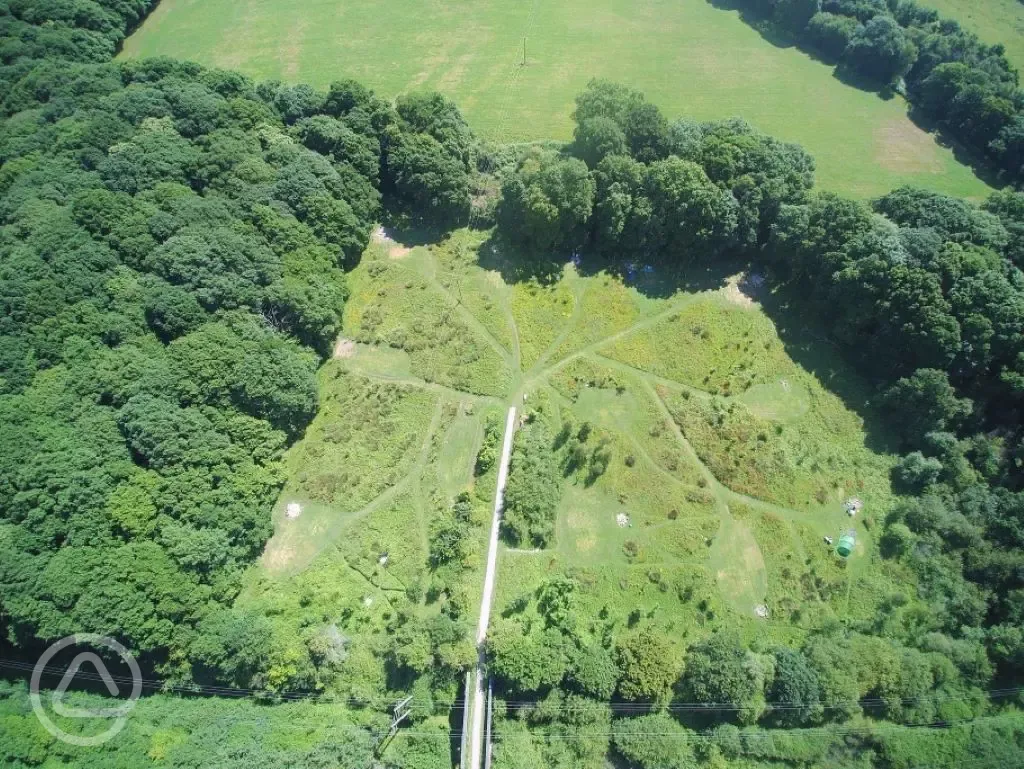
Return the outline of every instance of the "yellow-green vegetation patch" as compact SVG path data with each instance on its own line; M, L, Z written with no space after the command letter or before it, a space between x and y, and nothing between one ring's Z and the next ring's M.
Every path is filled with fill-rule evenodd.
M848 411L838 397L808 384L810 406L804 415L784 424L756 416L740 400L716 397L708 399L664 388L658 390L675 420L700 457L719 481L735 491L798 509L820 508L828 503L835 507L849 494L859 494L879 503L886 503L890 494L888 479L890 460L866 449L860 417Z
M627 286L616 277L603 272L594 276L578 279L576 283L581 298L577 320L550 356L551 364L560 361L586 348L594 347L620 333L626 332L648 314L664 308L664 302L646 297L634 288Z
M483 406L479 412L481 420L482 430L480 445L474 467L474 487L475 496L488 503L493 503L494 492L497 480L499 458L505 425L505 410L494 406ZM481 466L480 458L485 449L489 459L487 466Z
M776 513L757 510L732 502L729 508L734 517L743 522L752 532L764 560L766 577L765 604L772 622L788 622L799 625L805 624L810 614L807 610L802 579L806 569L804 558L787 521ZM816 620L818 612L814 612Z
M408 353L404 350L384 345L376 345L356 343L342 365L352 372L372 377L384 379L401 379L411 377L412 363Z
M615 496L619 503L632 509L634 519L642 525L652 525L661 521L682 518L708 516L715 508L715 498L709 490L696 485L691 486L665 478L666 482L654 481L658 474L656 466L646 457L636 455L634 447L620 436L615 436L612 446L612 458L608 471L597 480L593 487Z
M590 486L583 480L567 485L560 504L556 538L557 550L579 563L600 562L638 563L679 559L702 563L708 542L717 527L713 497L706 491L671 482L651 483L654 468L645 462L629 467L614 458L621 444L612 441L613 459L608 471Z
M676 439L671 425L634 376L583 357L574 360L553 374L552 382L562 393L571 393L575 404L572 411L581 419L595 421L618 430L622 437L622 458L625 463L631 456L633 462L646 460L642 472L659 470L673 479L690 486L704 485L703 475Z
M510 354L514 351L516 341L510 307L512 290L502 279L498 272L479 268L477 251L484 239L484 234L474 230L458 230L446 240L430 249L436 268L435 276L437 281L484 326L491 336Z
M851 576L846 563L834 552L834 547L826 542L820 531L828 528L827 523L813 526L799 521L789 521L779 512L751 509L748 521L765 559L768 577L766 603L771 619L805 627L818 627L834 616L845 616L845 601Z
M327 660L336 662L325 666L342 679L337 685L344 690L346 679L367 681L368 690L376 682L384 686L383 662L375 659L376 635L381 627L393 614L388 592L369 582L351 567L337 548L331 547L321 553L310 567L290 577L273 577L264 572L250 572L250 577L237 602L238 609L252 611L270 618L275 648L283 659L302 659L305 649L317 649Z
M808 569L805 579L803 596L809 605L815 600L831 604L836 611L845 610L851 575L869 568L869 539L863 527L837 517L811 523L794 520L792 527ZM845 560L836 553L835 544L846 529L857 529L857 544L854 554ZM824 536L832 537L832 544L825 542Z
M536 363L555 341L560 331L569 323L576 305L576 296L564 280L547 285L533 279L512 285L511 307L519 335L522 365L524 369Z
M712 576L703 566L686 565L646 564L628 565L597 564L567 567L565 572L579 583L579 611L582 616L601 617L621 633L643 622L652 622L664 628L680 641L694 631L702 635L721 625L729 615L728 608Z
M624 390L630 383L630 377L588 357L576 357L564 365L557 368L549 375L548 382L558 393L570 401L575 402L585 393L592 388L616 391Z
M361 342L389 345L406 351L410 355L412 373L422 379L469 392L491 395L503 394L509 388L512 373L501 349L494 344L481 324L430 278L406 264L375 258L368 252L359 268L350 274L351 297L346 306L345 323L348 333ZM413 259L416 251L407 258Z
M702 566L721 524L721 517L715 514L701 518L671 518L666 522L643 529L643 539L639 542L642 550L646 544L647 551L657 560L667 563L687 563Z
M458 403L457 413L444 433L440 447L436 467L442 492L449 499L468 488L472 482L474 465L482 436L482 426L480 418L470 403Z
M305 437L288 453L287 466L293 473L288 485L310 499L343 510L357 510L403 478L414 461L415 450L425 438L437 398L433 393L414 387L379 382L348 373L336 364L330 363L322 369L321 406L317 417L307 430Z
M331 506L316 502L300 495L296 489L287 487L274 510L275 534L266 544L260 563L269 573L284 573L297 571L309 565L320 552L331 533L347 519L355 515L354 511L339 511ZM300 519L289 518L287 513L289 508L300 510Z
M503 548L499 556L495 587L494 614L500 614L519 601L525 595L532 594L543 581L549 577L564 573L565 564L558 552L550 550L519 550Z
M346 371L338 360L327 363L320 372L320 410L303 437L289 451L284 462L289 476L274 511L275 533L265 548L261 564L272 572L296 571L309 565L322 548L334 540L346 523L374 500L401 481L414 469L417 451L427 435L437 396L419 388L377 382Z
M383 591L404 594L422 578L426 570L428 536L422 500L407 492L388 504L380 506L346 527L344 534L338 541L338 549L347 564L369 584Z
M692 303L655 325L625 336L601 351L603 355L667 379L711 392L738 394L757 384L772 382L795 371L795 366L786 354L770 319L759 310L739 308L719 297L711 296Z

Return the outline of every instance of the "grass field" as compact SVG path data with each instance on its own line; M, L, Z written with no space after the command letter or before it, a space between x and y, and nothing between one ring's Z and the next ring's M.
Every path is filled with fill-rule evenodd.
M956 20L966 29L977 34L985 43L1005 45L1008 57L1018 70L1024 70L1024 5L1018 0L928 0L925 5L936 9L944 16Z
M389 97L418 88L434 88L454 97L479 135L500 140L569 139L573 99L591 77L608 77L639 88L669 116L712 120L740 115L764 131L805 146L817 159L819 187L863 197L876 196L906 182L965 197L982 197L988 188L931 137L906 118L906 105L899 97L888 101L837 81L830 67L793 48L780 48L765 40L733 12L715 8L705 0L603 0L550 3L495 0L485 3L406 0L339 3L335 0L312 0L298 5L281 0L162 0L142 27L125 42L123 56L172 55L222 67L236 68L255 77L307 82L323 87L339 77L356 77ZM990 3L1016 4L1016 0L985 0ZM521 67L525 37L527 65ZM946 0L966 6L968 0Z
M606 471L594 479L566 466L552 543L544 548L501 548L495 612L522 604L545 579L568 574L579 583L582 616L603 617L615 627L631 626L641 616L680 638L700 638L716 628L731 627L746 635L793 641L831 618L869 619L903 576L879 558L872 531L890 504L889 457L868 448L856 375L824 349L807 369L793 359L793 341L783 339L761 305L738 290L737 278L704 280L707 290L672 290L669 275L644 276L648 286L630 286L595 266L580 272L569 266L553 285L507 282L477 264L482 248L491 263L504 266L484 234L462 231L441 243L409 249L376 242L350 277L352 297L346 308L346 336L320 374L321 412L287 457L288 479L277 508L275 533L259 566L250 571L239 604L271 618L279 642L275 669L285 676L304 649L344 644L344 657L327 689L352 697L387 688L386 653L394 641L387 628L400 613L434 618L448 600L470 627L477 608L496 467L475 475L476 455L510 403L553 427L588 425L587 447L602 446L610 456ZM429 537L463 490L473 501L471 536L459 574L437 591L438 570L428 560ZM855 556L843 563L823 540L852 527L858 532ZM854 494L866 505L855 521L846 516L841 503ZM845 402L825 385L842 380ZM285 515L290 503L303 505L298 518Z

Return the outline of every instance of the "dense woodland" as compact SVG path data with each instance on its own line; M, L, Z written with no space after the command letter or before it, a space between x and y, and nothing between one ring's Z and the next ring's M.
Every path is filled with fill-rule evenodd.
M394 219L437 227L496 223L498 235L528 253L701 267L739 256L748 260L830 336L877 386L872 408L892 415L902 458L892 480L904 495L887 519L882 549L917 573L919 602L891 605L872 625L823 627L798 648L760 648L727 633L700 640L679 660L649 627L584 645L571 580L547 583L535 597L542 622L526 628L513 619L497 622L487 651L511 711L503 766L572 766L609 749L639 767L815 765L912 769L924 754L935 768L959 766L968 756L1007 766L1024 748L1024 726L990 690L1018 686L1024 676L1024 279L1024 193L997 192L981 205L905 188L867 204L813 191L813 161L801 148L763 135L741 121L671 123L636 91L595 82L577 100L575 139L568 147L481 148L452 103L433 93L386 102L352 81L338 81L325 93L165 59L114 64L110 59L123 35L147 10L142 5L74 0L7 2L0 10L0 633L13 651L28 653L69 632L113 634L141 654L148 672L180 684L219 683L269 692L320 687L314 652L300 662L277 659L264 617L233 609L242 570L256 559L270 533L270 510L283 481L280 456L317 412L314 373L340 329L346 269L357 262L384 207ZM1016 77L1000 54L932 19L911 25L911 5L825 3L816 16L789 2L779 20L863 14L843 50L867 44L891 15L914 46L912 61L878 77L906 75L913 95L946 67L988 75L970 94L1017 104ZM523 430L509 483L509 535L542 546L551 534L558 474L549 447L594 473L605 459L586 434L560 435L539 422ZM22 687L5 685L0 691L2 763L36 767L57 747L40 741ZM239 747L237 764L315 766L370 759L360 733L350 743L283 754L257 744ZM459 502L430 545L433 568L457 563L466 519ZM435 742L400 753L400 766L444 767L450 755ZM1013 113L982 145L1011 170ZM404 628L408 648L451 642L438 630ZM899 725L971 720L956 729L910 733ZM434 664L429 650L395 655L397 667ZM527 732L605 737L534 743ZM497 428L477 463L483 472L495 460ZM952 35L971 66L946 63ZM685 712L658 709L673 699L708 706ZM196 751L170 759L176 767L204 765ZM840 725L863 716L880 726L844 732ZM645 740L649 732L680 736L678 740Z
M344 268L358 261L380 212L381 188L409 215L447 222L467 216L470 133L452 105L436 96L411 97L391 106L353 82L339 82L327 94L167 60L120 64L108 61L124 29L145 9L83 2L3 5L0 167L0 373L0 622L4 636L21 649L80 630L114 634L143 655L150 670L175 681L210 681L270 689L308 684L304 672L276 667L264 620L231 609L242 569L255 560L271 532L269 512L283 480L279 457L317 412L315 371L337 336L346 295Z

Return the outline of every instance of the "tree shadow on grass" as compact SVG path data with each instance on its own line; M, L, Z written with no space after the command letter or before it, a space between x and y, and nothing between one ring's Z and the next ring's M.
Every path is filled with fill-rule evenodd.
M835 63L833 68L832 77L843 85L863 91L874 94L884 101L891 101L896 97L898 92L891 84L881 83L877 80L866 76L841 63ZM813 49L802 47L801 49L823 64L829 64L829 62L819 56Z
M900 443L887 426L885 418L872 402L876 387L872 377L822 331L810 308L788 286L781 286L773 290L764 291L757 297L764 312L775 324L777 333L788 357L815 376L827 390L839 397L845 405L864 421L865 446L876 453L894 453Z
M602 274L615 276L628 286L649 298L669 298L680 292L696 293L715 290L724 286L728 277L745 268L746 260L734 257L724 257L710 265L675 265L661 260L637 258L619 259L600 254L584 253L574 263L580 276L592 277Z
M399 244L409 248L437 243L447 238L458 225L446 226L438 226L429 224L421 218L411 216L406 212L396 207L389 207L382 213L381 224L389 237Z
M797 39L774 25L768 17L759 15L746 8L737 0L705 0L719 10L738 11L741 20L758 32L762 39L780 49L796 48L821 64L832 67L832 77L844 85L874 94L884 101L889 101L897 97L897 90L889 84L882 84L843 65L838 57L830 55L805 41ZM907 99L907 117L918 127L930 134L938 145L951 150L957 162L968 167L981 182L998 189L1006 186L1007 182L1000 177L998 170L984 157L962 145L933 119Z
M567 263L572 263L582 277L612 274L647 298L665 299L680 293L712 292L726 286L729 278L739 273L763 273L765 268L754 263L748 253L723 254L710 263L678 266L652 260L649 264L637 259L617 259L586 251L562 258L530 252L517 247L495 233L478 249L478 264L485 269L496 270L509 284L534 280L548 286L560 279ZM863 420L865 428L865 444L872 452L895 453L898 442L886 426L885 419L871 403L875 388L871 376L822 331L810 307L785 284L772 289L770 283L757 288L756 298L766 315L773 321L787 355L821 382Z
M920 108L908 102L907 116L914 125L931 135L934 140L938 145L951 151L956 161L961 164L970 168L974 175L987 185L996 189L1001 189L1007 186L1007 181L1000 176L999 172L987 159L963 145L955 138L933 117L927 114Z
M682 291L699 292L715 290L725 285L727 278L748 266L748 260L743 257L730 255L723 256L710 265L675 265L660 259L637 257L617 258L582 248L570 254L554 254L532 250L521 247L494 231L477 249L478 265L484 269L497 271L505 282L511 284L534 281L544 285L552 285L561 278L567 265L572 264L580 276L592 277L602 274L612 275L648 298L668 298Z
M560 279L568 258L523 248L512 243L495 230L477 249L478 265L484 269L498 272L506 283L511 284L535 281L543 285L552 285Z

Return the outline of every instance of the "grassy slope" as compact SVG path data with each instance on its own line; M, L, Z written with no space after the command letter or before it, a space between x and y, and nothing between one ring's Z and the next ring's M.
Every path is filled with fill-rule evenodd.
M640 88L669 115L711 119L741 115L766 132L804 145L817 159L819 186L859 196L879 195L904 182L962 196L983 196L987 188L945 148L906 119L906 104L897 98L890 101L839 83L830 68L794 48L780 49L762 39L733 12L717 9L704 0L570 0L560 3L495 1L486 3L397 0L386 5L376 0L340 4L333 0L309 0L300 6L279 0L163 0L141 29L125 43L123 56L168 54L237 69L258 77L274 77L324 86L341 76L352 76L391 96L418 87L439 89L455 98L477 132L486 137L503 140L570 137L573 98L592 76L609 77ZM523 38L527 37L527 67L521 67Z
M888 459L865 448L864 423L817 378L794 361L772 321L730 284L721 289L651 300L606 275L574 279L580 306L611 308L596 332L590 312L563 327L552 353L527 375L531 408L541 403L554 422L592 423L596 438L610 440L612 458L608 471L590 486L580 474L568 476L552 549L541 552L507 552L501 563L498 601L507 606L554 573L572 573L583 586L584 615L606 611L612 621L623 623L636 611L681 637L697 637L726 624L746 633L792 640L831 617L870 617L897 577L877 556L870 531L889 503ZM851 527L858 531L858 550L848 564L841 563L822 540ZM855 393L856 376L825 351L815 360L816 370L844 380ZM869 514L851 523L840 503L854 492L864 498ZM755 620L754 606L765 602L771 619ZM628 513L631 525L622 529L616 522L617 513ZM713 418L716 403L726 416L719 425Z
M580 579L584 616L606 615L623 628L635 610L679 637L694 639L726 624L747 634L794 640L831 617L869 618L904 576L879 559L871 528L889 506L888 458L867 448L864 422L849 406L862 402L856 376L824 348L811 357L790 338L781 338L772 319L730 282L701 291L672 290L667 275L647 276L647 293L604 272L583 276L570 267L552 287L507 283L476 265L481 243L492 263L502 264L481 233L458 232L447 242L406 252L375 245L350 277L353 295L346 309L346 333L359 341L321 371L322 411L289 455L290 476L278 508L277 530L260 567L252 570L242 603L272 616L282 644L296 646L312 632L339 632L351 640L351 656L334 688L343 693L358 681L385 684L379 656L391 642L382 631L389 615L404 604L410 587L427 581L427 540L432 524L461 489L475 487L474 543L455 599L475 613L494 472L473 481L472 466L488 413L498 414L510 399L542 414L557 431L563 423L592 425L587 452L604 442L612 459L596 483L583 471L567 471L553 541L544 551L502 549L497 590L499 608L515 604L548 576L567 573ZM844 565L822 540L853 525L859 534L856 556ZM853 493L863 497L867 510L852 523L842 511L841 501ZM307 505L300 519L286 520L284 506L295 499ZM415 591L422 614L440 610ZM765 603L769 619L755 618L754 606ZM826 383L843 383L845 403ZM630 526L618 526L617 514L627 513Z
M1024 70L1024 5L1018 0L927 0L925 5L935 8L944 16L957 20L962 26L978 35L981 39L990 44L1002 43L1006 48L1009 59L1020 70Z

